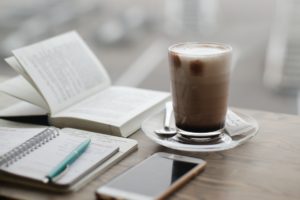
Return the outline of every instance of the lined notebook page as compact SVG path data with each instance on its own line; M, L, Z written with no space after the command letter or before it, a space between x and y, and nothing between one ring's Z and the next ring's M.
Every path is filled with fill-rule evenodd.
M6 172L36 180L43 181L48 173L71 152L82 142L86 139L76 136L71 133L66 133L60 132L60 135L54 139L43 145L36 150L7 167L2 167L2 170L6 171ZM91 144L88 148L80 157L80 158L71 165L70 169L63 178L58 180L66 184L70 183L78 177L105 160L113 154L118 150L118 146L112 145L100 146L94 144L93 139Z
M1 156L9 151L23 143L35 135L36 135L46 129L47 128L18 128L4 127L0 127L0 156Z
M78 178L80 178L80 175L91 170L95 167L99 166L100 165L113 155L118 152L119 149L118 145L114 145L103 142L101 142L98 140L91 138L92 142L92 143L89 148L85 151L85 155L78 158L74 164L69 170L66 174L59 179L57 181L58 184L67 184L71 183L77 179Z

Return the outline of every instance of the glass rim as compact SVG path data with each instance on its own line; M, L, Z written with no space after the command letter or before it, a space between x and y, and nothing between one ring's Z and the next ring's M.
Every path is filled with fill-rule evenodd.
M209 45L222 47L225 50L218 53L219 54L221 54L231 52L233 50L232 46L224 43L210 42L179 42L181 43L176 43L168 47L168 52L171 53L169 52L179 54L183 55L182 54L184 53L177 52L173 50L176 47L182 45ZM212 55L204 55L207 56L212 56L217 54L210 54ZM199 56L203 56L201 55L196 55Z

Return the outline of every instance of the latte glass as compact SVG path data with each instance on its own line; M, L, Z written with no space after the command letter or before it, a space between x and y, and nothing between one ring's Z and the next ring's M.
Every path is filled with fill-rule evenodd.
M228 98L232 49L230 45L215 43L181 43L170 46L169 49L169 61L172 92L173 106L176 124L179 133L186 136L201 137L210 137L218 135L222 132L224 128L226 115L228 104Z

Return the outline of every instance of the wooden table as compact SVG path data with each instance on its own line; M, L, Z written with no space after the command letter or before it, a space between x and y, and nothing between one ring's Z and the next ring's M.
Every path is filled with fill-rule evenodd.
M212 153L188 153L171 150L158 145L150 140L140 131L130 137L139 141L139 149L87 185L76 193L62 194L64 195L49 193L37 190L33 190L0 183L0 198L4 197L17 199L48 200L65 200L70 199L74 200L95 199L95 190L112 178L156 152L160 151L192 156L204 159L208 161L206 170L173 195L171 199L233 199L300 199L300 117L290 115L250 110L238 110L250 115L257 119L260 126L260 130L257 136L245 144L235 149L222 152Z

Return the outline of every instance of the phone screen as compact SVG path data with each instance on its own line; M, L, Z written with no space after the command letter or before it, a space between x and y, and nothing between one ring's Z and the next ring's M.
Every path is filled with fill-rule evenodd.
M195 163L172 159L167 157L157 156L152 156L143 162L132 169L129 170L122 175L113 180L109 183L104 186L107 187L119 190L151 197L155 197L161 194L170 187L170 185L181 177L200 163Z

